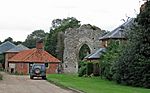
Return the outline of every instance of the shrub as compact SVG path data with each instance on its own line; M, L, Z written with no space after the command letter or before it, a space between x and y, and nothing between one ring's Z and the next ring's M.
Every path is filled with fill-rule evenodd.
M80 62L79 64L79 68L78 75L79 77L86 76L84 77L91 76L99 76L100 75L99 64L100 63L88 62Z
M92 62L88 62L86 66L87 66L86 72L88 76L92 74L93 72L93 63Z
M86 62L81 61L80 63L79 61L79 67L78 76L81 77L86 74Z
M2 76L3 77L0 73L0 80L2 80Z
M112 40L108 43L110 44L108 45L106 53L104 53L101 57L100 61L101 75L105 77L106 79L111 80L112 80L113 76L113 74L114 74L112 70L116 68L113 68L116 66L113 66L115 63L120 54L121 50L122 52L123 45L121 42L120 44L114 40Z
M78 76L81 77L85 75L86 75L86 66L83 66L79 69Z
M4 69L2 68L0 68L0 71L4 71Z
M99 63L93 63L93 75L95 76L99 76L100 74L100 72Z

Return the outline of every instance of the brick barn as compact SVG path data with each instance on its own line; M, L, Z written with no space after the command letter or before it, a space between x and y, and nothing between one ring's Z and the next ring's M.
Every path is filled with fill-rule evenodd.
M42 41L38 41L36 44L36 48L31 49L27 50L25 50L21 51L9 59L8 60L8 67L10 72L13 73L25 74L29 74L30 72L30 70L32 66L34 63L39 64L45 64L46 68L47 75L48 74L53 73L57 73L57 70L59 66L60 60L57 59L47 52L43 50L43 43Z

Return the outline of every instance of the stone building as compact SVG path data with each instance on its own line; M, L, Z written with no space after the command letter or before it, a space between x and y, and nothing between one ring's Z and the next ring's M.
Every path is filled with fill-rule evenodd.
M82 25L82 26L78 28L68 29L65 33L64 38L65 36L64 41L64 46L65 50L64 48L63 60L64 72L67 73L77 73L78 71L79 54L79 52L81 48L83 45L87 45L89 47L90 51L90 53L92 53L96 51L96 50L100 48L101 44L100 45L99 37L101 37L104 33L104 31L103 31L97 27L89 25L89 24L85 25Z

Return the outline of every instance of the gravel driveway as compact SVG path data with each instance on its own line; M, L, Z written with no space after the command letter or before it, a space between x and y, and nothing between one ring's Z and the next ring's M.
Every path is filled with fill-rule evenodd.
M1 81L0 82L0 93L75 93L70 90L66 90L56 86L44 80L33 80L29 79L29 76L24 76L10 75L6 73L2 72L0 72L3 76L3 80Z

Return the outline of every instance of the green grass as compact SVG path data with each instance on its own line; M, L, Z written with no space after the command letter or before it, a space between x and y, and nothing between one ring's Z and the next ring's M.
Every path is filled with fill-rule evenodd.
M100 79L100 77L79 77L76 75L60 74L51 74L47 76L48 81L54 81L52 82L56 83L60 85L63 85L65 87L69 87L84 91L84 92L89 93L150 93L150 89L140 88L133 87L120 85L115 83L115 82L108 81L106 80Z

